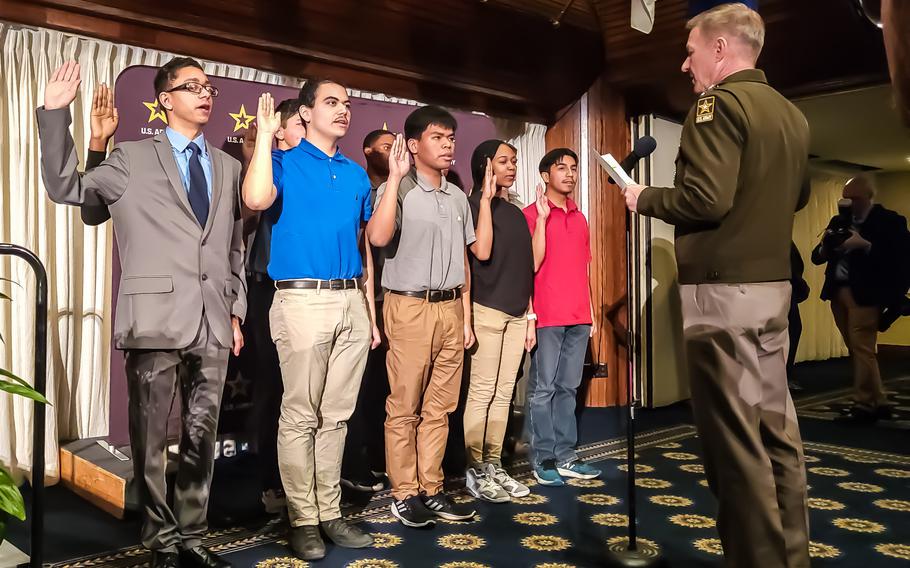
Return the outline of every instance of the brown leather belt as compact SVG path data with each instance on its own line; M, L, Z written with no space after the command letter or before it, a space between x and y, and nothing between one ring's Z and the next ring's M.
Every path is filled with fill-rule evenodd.
M363 288L359 279L334 279L332 280L283 280L276 282L276 288L280 290L291 289L306 289L327 290L338 291L336 290L358 289Z
M420 298L432 303L445 301L449 301L461 298L462 292L462 288L455 288L457 289L443 290L409 291L405 291L389 290L390 293L409 297Z

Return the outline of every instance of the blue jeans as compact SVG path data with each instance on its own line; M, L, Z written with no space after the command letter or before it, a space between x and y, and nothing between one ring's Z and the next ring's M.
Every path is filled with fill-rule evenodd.
M581 382L585 355L592 325L578 325L537 328L537 346L533 353L527 390L530 442L535 463L539 465L548 460L555 460L557 464L576 460L577 428L575 414L577 390Z

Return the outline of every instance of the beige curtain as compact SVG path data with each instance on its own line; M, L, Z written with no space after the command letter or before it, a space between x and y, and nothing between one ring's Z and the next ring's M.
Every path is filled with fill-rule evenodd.
M794 240L806 265L805 278L811 289L810 298L800 305L800 312L803 323L803 331L796 357L797 361L812 360L823 360L847 355L846 347L834 323L829 303L821 301L819 297L824 280L824 265L816 266L811 263L811 251L818 243L824 230L832 216L836 213L837 202L841 197L843 186L853 174L840 171L813 170L811 178L812 192L809 204L796 215L794 227Z
M174 55L170 53L114 44L48 30L19 27L0 23L2 50L0 94L0 170L0 241L20 244L36 252L47 268L49 283L48 359L48 397L53 404L47 419L46 475L51 482L58 476L57 441L106 435L108 430L110 324L111 224L88 228L81 223L77 208L57 205L48 200L40 180L34 109L43 102L43 87L53 69L68 58L81 63L82 81L79 94L72 108L74 121L72 129L79 155L84 155L89 135L88 120L92 90L100 81L112 85L121 71L132 64L161 65ZM0 347L0 365L31 381L33 374L34 283L27 266L16 259L0 262L0 275L15 280L20 286L0 285L0 290L12 291L13 303L0 303L0 334L7 340ZM32 403L3 393L0 397L0 461L18 475L30 473ZM297 85L299 80L237 66L204 62L206 73L275 84Z

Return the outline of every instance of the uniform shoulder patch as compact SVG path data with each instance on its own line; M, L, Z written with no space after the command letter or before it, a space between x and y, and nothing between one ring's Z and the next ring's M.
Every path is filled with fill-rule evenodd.
M706 96L699 99L696 106L696 111L695 122L698 124L713 121L714 117L715 96Z

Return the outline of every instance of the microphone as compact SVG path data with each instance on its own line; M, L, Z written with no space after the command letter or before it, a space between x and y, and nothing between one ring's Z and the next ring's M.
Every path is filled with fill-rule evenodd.
M622 170L628 173L635 167L638 161L648 156L655 151L657 144L656 140L650 136L643 136L635 141L632 150L620 163ZM615 184L611 176L608 183Z

